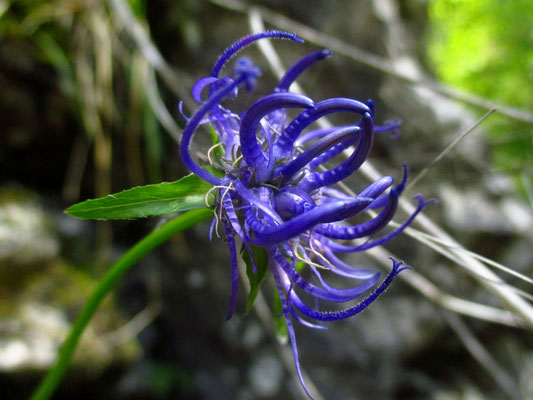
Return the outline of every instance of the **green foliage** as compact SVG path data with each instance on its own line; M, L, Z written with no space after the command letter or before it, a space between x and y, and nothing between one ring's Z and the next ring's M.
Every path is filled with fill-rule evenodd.
M512 0L508 1L492 0L432 0L429 7L430 27L428 49L428 55L439 78L455 87L459 87L489 99L520 108L531 108L533 104L533 36L530 31L533 24L533 3L529 0ZM531 125L508 120L497 115L488 119L486 125L493 141L494 165L509 172L517 172L526 168L531 168L531 154L533 150L533 138L531 134Z
M216 161L219 161L224 155L225 154L223 146L219 145L220 141L218 136L212 124L210 122L209 126L210 134L213 145L218 145L212 149L212 155Z
M301 261L297 261L295 264L295 268L297 272L301 272L303 269L307 264L304 263L306 262Z
M277 292L273 295L273 314L275 325L276 336L281 343L286 343L288 340L288 330L283 312L281 301L279 296Z
M144 0L128 0L128 3L132 11L137 18L146 18L146 1Z
M251 309L257 296L259 288L265 277L268 270L268 254L265 248L251 245L251 247L257 270L255 274L253 271L253 265L250 257L247 251L244 251L242 257L246 264L246 273L250 283L250 291L244 313L246 316Z
M137 187L104 197L85 201L67 208L66 213L72 216L83 219L96 219L101 220L137 218L189 210L199 208L203 208L207 206L205 202L206 194L213 186L199 178L193 173L177 181ZM213 199L210 198L210 206Z
M277 292L273 295L273 314L275 325L276 336L281 343L286 343L288 340L288 330L283 312L281 301L279 296ZM298 261L295 263L295 267L298 272L302 271L306 264L302 261ZM287 257L287 261L291 262L291 260Z
M149 378L152 389L160 396L169 396L174 387L178 387L182 393L184 392L189 394L193 394L194 385L193 378L188 371L174 364L166 363L153 363L149 365Z

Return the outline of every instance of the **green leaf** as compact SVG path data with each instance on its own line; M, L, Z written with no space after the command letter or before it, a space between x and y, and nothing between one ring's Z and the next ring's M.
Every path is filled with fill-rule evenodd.
M116 219L130 219L183 211L200 208L206 208L205 198L207 193L213 186L209 183L204 181L193 174L191 174L175 182L165 183L136 187L101 198L88 200L74 205L67 209L66 213L74 217L85 219L109 220ZM213 200L211 196L209 200L210 207Z
M295 268L297 272L301 272L303 269L307 264L305 262L301 261L297 261L295 264Z
M256 274L253 271L253 265L250 256L246 250L243 254L243 259L246 264L246 273L250 283L250 291L244 313L245 316L251 309L257 296L259 288L266 275L268 268L268 253L263 247L251 246L253 255L257 268Z
M280 343L287 343L288 339L288 329L286 324L285 317L283 314L282 304L277 291L275 291L273 298L273 310L275 325L275 329L277 338Z
M211 138L213 145L218 144L220 141L218 135L215 130L211 122L209 125L209 129Z
M225 152L224 147L219 145L214 148L212 152L212 157L213 155L214 159L218 161L224 156ZM209 125L210 134L213 145L216 145L220 143L220 139L213 126L211 122Z

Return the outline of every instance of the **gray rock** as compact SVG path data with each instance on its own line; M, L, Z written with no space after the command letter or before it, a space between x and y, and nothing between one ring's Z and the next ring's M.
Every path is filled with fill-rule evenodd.
M454 228L459 230L477 232L481 231L498 233L513 232L514 228L508 219L503 214L498 204L489 200L483 191L474 189L461 189L445 184L440 187L439 199L442 205L447 223Z
M248 377L251 387L256 396L269 397L275 395L278 391L281 385L284 372L284 368L278 356L268 352L262 352L255 360L250 370Z
M19 266L45 262L55 257L59 250L59 244L52 226L51 220L45 213L39 204L35 195L24 189L16 187L5 187L0 190L0 268L4 265L11 268L13 263Z

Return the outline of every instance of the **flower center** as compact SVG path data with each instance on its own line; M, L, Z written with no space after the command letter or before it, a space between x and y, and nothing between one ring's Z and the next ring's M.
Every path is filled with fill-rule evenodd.
M306 192L298 188L289 186L281 189L274 197L274 203L275 211L285 220L290 219L314 208L316 205L311 196Z

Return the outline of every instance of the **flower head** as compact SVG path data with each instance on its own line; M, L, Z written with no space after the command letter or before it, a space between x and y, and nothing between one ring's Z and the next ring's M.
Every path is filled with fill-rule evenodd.
M408 171L404 164L403 179L395 187L393 177L383 177L352 196L332 187L358 170L370 153L376 132L397 131L398 122L375 127L375 105L370 99L364 102L348 98L332 98L316 102L307 96L290 92L290 86L304 70L331 55L329 50L316 51L304 57L291 66L271 93L256 101L240 116L223 107L221 101L238 95L239 88L254 89L261 72L247 57L236 60L232 77L219 77L222 68L239 50L256 41L267 38L282 38L294 41L303 41L293 34L280 31L268 31L242 38L225 50L215 63L211 76L200 79L192 90L193 98L202 104L188 121L183 133L180 151L185 165L195 174L214 185L218 193L215 207L216 215L210 234L218 222L223 223L231 259L232 287L228 318L234 313L238 284L236 236L241 239L253 262L252 245L264 247L269 255L269 265L278 289L300 380L307 393L300 370L292 320L315 329L327 329L317 321L334 321L348 318L364 310L382 294L396 276L407 267L393 259L393 269L378 286L380 273L350 266L337 257L336 253L360 252L385 243L403 231L427 203L418 195L418 208L400 227L384 236L355 245L344 244L337 242L372 237L392 220L407 179ZM191 139L199 125L210 125L217 137L217 142L208 153L208 159L214 167L223 170L223 177L217 177L195 163L190 154ZM342 304L367 294L358 304L342 311L326 312L305 304L298 294L303 292L317 299ZM340 112L354 114L353 124L312 130L312 124L325 116ZM338 289L326 284L323 274L335 274L359 283L350 289ZM371 220L357 225L348 225L342 221L369 210L379 211ZM324 164L343 151L353 148L349 157L338 166L328 170ZM303 264L309 267L315 283L311 283L301 275L297 266ZM302 110L290 121L286 109ZM207 95L201 98L205 88Z

